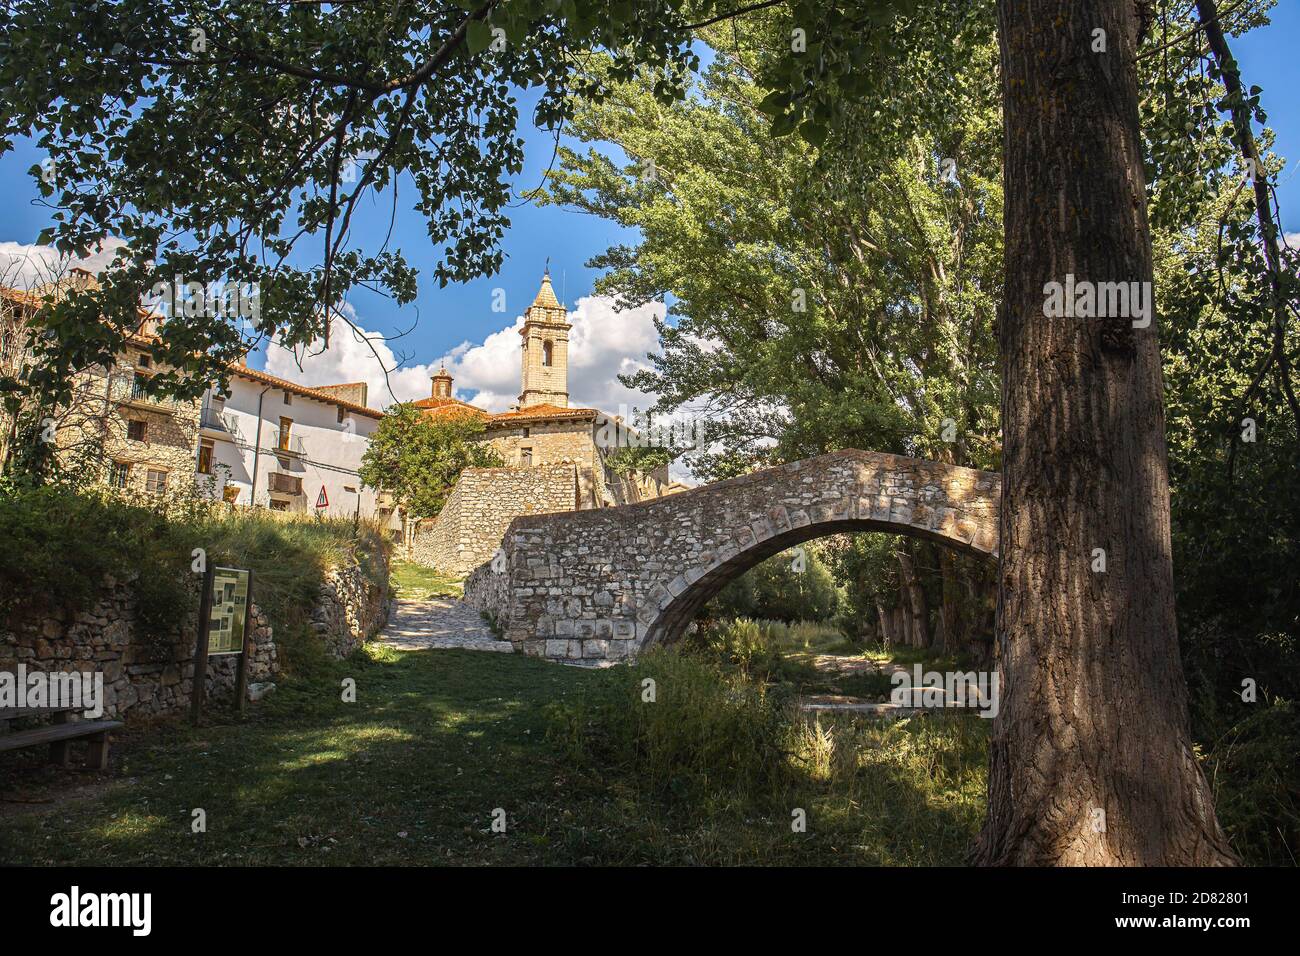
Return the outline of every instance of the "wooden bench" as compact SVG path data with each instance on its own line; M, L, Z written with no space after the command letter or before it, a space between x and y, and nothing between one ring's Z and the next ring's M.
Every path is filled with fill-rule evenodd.
M124 726L121 721L102 720L69 722L69 714L80 708L59 707L55 708L0 708L0 727L6 727L9 721L37 715L51 715L53 723L43 727L13 732L0 732L0 752L49 744L51 762L61 766L69 766L69 741L86 737L89 741L88 768L106 771L108 765L109 733Z

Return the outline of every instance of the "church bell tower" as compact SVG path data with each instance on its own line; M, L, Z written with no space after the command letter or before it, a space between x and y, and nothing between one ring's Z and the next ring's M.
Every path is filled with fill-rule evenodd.
M533 303L524 314L524 324L520 331L522 342L522 390L518 400L521 408L544 404L568 408L567 371L568 333L572 326L567 320L567 310L555 297L548 268L544 275L540 289Z

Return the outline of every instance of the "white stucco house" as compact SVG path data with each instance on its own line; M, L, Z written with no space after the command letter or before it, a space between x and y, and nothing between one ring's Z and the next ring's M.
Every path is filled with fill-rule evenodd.
M383 414L366 406L367 386L363 383L307 387L243 365L233 367L227 394L212 386L203 399L196 463L200 487L234 504L263 506L275 510L336 516L391 519L387 510L381 508L375 489L364 486L357 474L364 454Z

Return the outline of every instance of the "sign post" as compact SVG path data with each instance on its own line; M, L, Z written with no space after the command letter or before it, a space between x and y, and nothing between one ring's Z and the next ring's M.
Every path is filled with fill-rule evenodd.
M209 647L209 624L213 586L214 568L210 565L205 569L201 593L194 670L192 681L191 706L191 719L194 725L199 725L206 685L206 677Z
M199 724L205 695L208 659L213 656L238 655L235 692L235 711L243 713L247 689L247 661L252 648L249 622L252 600L252 570L210 566L205 573L200 606L199 624L192 692L191 717L194 724Z

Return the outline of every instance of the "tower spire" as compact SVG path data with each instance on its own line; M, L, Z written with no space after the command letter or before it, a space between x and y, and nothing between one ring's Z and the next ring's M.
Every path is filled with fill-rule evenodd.
M533 303L525 312L523 326L520 331L522 339L522 386L519 402L520 407L550 404L568 408L567 371L568 336L571 326L567 319L567 311L555 296L550 277L548 258L541 285Z

